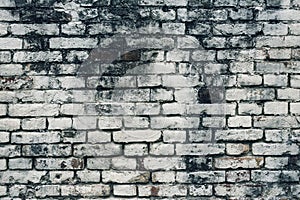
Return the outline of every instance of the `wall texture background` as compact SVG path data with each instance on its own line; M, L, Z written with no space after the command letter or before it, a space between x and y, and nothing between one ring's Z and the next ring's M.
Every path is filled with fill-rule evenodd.
M300 199L299 171L300 111L300 0L0 0L0 199L162 199L232 200L261 199Z

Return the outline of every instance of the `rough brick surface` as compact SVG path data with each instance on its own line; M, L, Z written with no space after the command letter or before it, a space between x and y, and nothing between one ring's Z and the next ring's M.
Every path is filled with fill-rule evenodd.
M75 200L110 199L247 200L292 200L300 199L299 173L300 109L300 0L56 0L0 0L0 199L6 200L41 199Z

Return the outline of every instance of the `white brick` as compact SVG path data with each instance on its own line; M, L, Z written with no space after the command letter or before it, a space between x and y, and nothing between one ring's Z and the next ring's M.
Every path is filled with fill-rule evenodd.
M253 114L258 115L262 113L262 106L255 103L240 103L238 106L238 113L244 115L242 114L247 115L251 115Z
M267 114L271 114L278 115L287 114L288 112L288 102L266 102L264 105L264 113Z
M160 170L181 169L185 169L185 165L184 160L180 157L147 157L145 158L144 159L144 165L145 169L150 170Z
M116 196L135 196L136 194L136 186L134 185L114 185L113 188L113 194Z
M101 129L120 129L122 126L122 118L118 117L100 117L98 123L98 127Z
M234 117L229 117L228 120L228 126L231 127L251 127L251 116L236 116Z
M153 155L174 155L175 147L173 144L156 143L155 143L150 145L150 154Z
M59 28L57 24L12 24L11 27L11 31L13 35L25 35L31 32L42 35L58 35L59 33Z
M244 86L261 85L262 83L262 77L259 75L249 75L239 74L237 77L237 81L239 85Z
M149 172L139 171L103 171L102 174L102 181L105 183L109 182L120 183L147 183L150 177L150 173Z
M287 35L288 31L288 25L286 24L264 24L264 28L263 29L264 35Z
M287 75L276 75L270 74L266 74L262 76L264 76L264 85L269 86L277 86L275 87L287 86L288 82L288 79Z
M6 64L4 65L0 65L0 76L7 76L22 75L24 72L22 68L22 65L14 64Z
M58 118L49 118L47 119L49 124L48 127L49 130L54 129L70 129L72 126L72 119L70 118L65 118L62 117Z
M0 119L0 130L9 131L18 130L20 127L20 119L14 119L6 118L2 118L4 119Z
M84 171L79 171L76 173L78 177L80 180L80 182L100 182L100 172L98 171L82 170Z
M133 142L154 142L160 139L161 135L161 132L159 131L147 130L136 130L134 131L122 131L114 132L113 134L113 138L115 142L122 142L126 143Z
M14 49L22 49L22 45L23 41L22 39L14 38L0 38L0 49L9 49L7 50ZM1 14L0 17L1 19Z
M214 154L216 155L225 153L225 145L221 144L176 144L176 155L214 155Z
M9 115L12 116L57 116L59 111L59 105L53 104L13 104L9 105Z
M157 183L168 183L175 182L175 172L173 171L160 171L156 172L152 172L152 182Z
M61 52L57 51L43 51L35 52L21 51L15 53L13 59L14 62L26 63L27 62L40 62L44 61L51 62L57 62L62 61L62 56Z
M144 156L148 154L148 148L147 144L126 144L124 148L124 155L129 156Z
M111 142L111 134L110 132L98 131L90 131L89 133L88 131L87 139L89 143L102 143Z
M98 40L94 38L52 38L49 40L50 44L50 48L53 49L60 49L85 48L93 48L97 47Z
M27 119L22 119L22 129L25 130L34 130L45 129L46 127L46 119L44 118L25 118Z
M29 143L56 143L60 142L61 137L59 132L13 132L11 136L11 142L14 143L20 144Z
M163 131L163 141L167 143L182 143L186 141L186 131L182 131L174 130L172 131L167 130Z
M296 155L299 153L299 149L298 145L294 144L273 143L254 143L252 147L252 151L254 155Z
M249 141L258 140L262 138L263 136L263 131L259 129L232 129L230 130L217 130L215 134L216 141L217 140L223 140L244 141Z
M112 159L112 169L119 170L135 170L137 166L137 163L135 158L119 157L115 157L113 158Z
M10 138L9 139L10 133L8 132L0 132L0 143L5 143L9 142Z

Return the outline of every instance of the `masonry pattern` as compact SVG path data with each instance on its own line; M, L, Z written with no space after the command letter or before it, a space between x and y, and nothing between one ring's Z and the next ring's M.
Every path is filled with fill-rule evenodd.
M300 199L299 171L300 111L300 0L0 0L0 200L43 199L85 200L96 199L164 199L219 200L271 200Z

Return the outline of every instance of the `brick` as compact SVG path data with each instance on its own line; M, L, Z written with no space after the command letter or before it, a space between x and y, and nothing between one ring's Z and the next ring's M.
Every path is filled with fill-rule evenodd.
M184 172L177 172L176 181L179 183L193 183L198 181L196 180L202 180L202 183L216 183L221 184L219 183L225 182L225 171L207 171L209 172L202 171L198 171L200 172L194 172L190 173Z
M287 144L275 143L271 144L265 143L254 143L252 147L252 151L254 155L295 155L299 153L299 147L295 144ZM276 149L276 151L273 150Z
M161 85L162 81L160 76L154 75L146 75L142 76L138 76L137 79L137 83L138 87L144 87L153 86L157 86Z
M12 0L1 0L0 3L0 7L15 7L16 6L14 1Z
M97 120L97 118L96 117L86 116L81 116L83 117L79 117L73 118L73 128L77 129L78 130L87 130L96 129L97 123L96 124Z
M9 142L10 138L9 139L10 133L8 132L0 132L0 143L5 143Z
M58 105L54 104L11 104L9 107L9 115L12 116L54 116L58 115L59 107Z
M212 141L212 131L208 130L198 130L196 131L192 130L194 131L189 131L188 137L190 142L207 142Z
M60 49L85 48L90 49L88 48L93 48L97 47L98 40L94 38L52 38L49 40L50 44L50 48L53 49Z
M245 157L237 157L239 158L234 157L230 157L216 158L215 161L215 167L218 169L229 169L246 168L244 169L251 168L260 168L263 166L264 162L264 158L262 157L255 157L247 156Z
M265 74L264 76L263 74L264 84L266 86L283 87L288 85L288 79L287 75L277 75L269 74Z
M57 24L13 24L9 27L11 27L11 31L13 35L25 35L33 32L40 35L58 35L59 33L59 28Z
M73 23L69 23L67 24L62 24L61 30L63 34L72 35L83 35L85 31L86 28L85 25L81 24Z
M288 25L286 24L264 24L263 31L264 35L287 35L288 33Z
M163 132L163 141L169 143L182 143L186 141L186 132L184 131L175 131L177 130L171 131L166 130L164 131Z
M9 159L8 165L9 167L9 169L32 169L32 159L26 158L12 158L14 159Z
M113 156L120 155L121 153L121 145L117 144L109 143L105 144L90 144L86 145L82 144L74 145L74 156L84 156L82 155L89 156Z
M290 128L294 127L295 128L299 126L298 117L290 116L261 116L259 117L254 117L254 127L259 127L278 128Z
M83 196L87 197L100 196L100 197L109 196L110 191L110 187L109 185L99 184L90 184L88 185L65 185L61 186L61 195L64 196L71 196L69 195L76 196Z
M267 6L274 7L289 7L291 2L290 0L267 0Z
M161 135L161 133L160 131L148 130L136 130L134 131L122 131L114 132L113 134L113 138L115 142L122 142L126 143L133 142L154 142L160 139Z
M176 147L172 144L156 143L155 144L151 144L150 147L150 155L174 155L175 148Z
M103 171L102 174L102 179L104 183L111 183L109 182L116 183L143 183L148 182L148 181L150 178L150 174L149 172L139 171Z
M230 104L215 103L211 104L193 104L187 105L187 113L192 114L196 114L205 113L209 115L233 115L235 114L236 104Z
M174 20L176 18L176 14L175 10L171 9L166 12L162 11L164 10L158 9L153 9L151 12L151 13L153 17L153 19L160 20L167 20L165 21Z
M11 53L7 51L1 51L0 54L0 61L3 63L9 63L11 60Z
M251 127L251 116L236 116L234 117L229 117L228 120L228 126L231 127Z
M253 72L254 68L254 63L252 62L231 62L230 65L229 70L234 73L246 73Z
M183 35L185 32L185 24L183 23L163 23L162 26L162 31L166 34L179 35Z
M275 92L273 89L269 88L255 88L251 89L247 88L243 89L237 89L233 88L235 89L230 89L226 90L226 99L229 100L267 100L271 100L275 98Z
M124 117L124 126L128 128L148 128L149 126L149 121L148 117Z
M174 75L163 75L162 78L162 85L166 87L174 87L178 88L185 87L191 87L201 85L200 77L198 76L192 76Z
M87 141L90 143L102 143L111 142L111 134L110 132L100 131L89 131L87 135Z
M288 163L288 158L286 157L266 157L265 160L265 167L269 169L283 169L287 167Z
M232 20L252 20L254 15L252 10L243 8L239 8L241 9L235 10L230 11L229 16Z
M260 36L262 37L257 37L256 44L256 45L258 48L263 47L298 47L297 43L294 43L299 41L299 38L296 36L281 36L283 37L277 36Z
M122 157L116 157L112 158L112 169L119 170L135 170L137 166L137 164L136 159L132 158Z
M255 170L251 172L252 180L255 182L267 182L269 183L282 181L283 182L295 182L299 180L299 178L296 171L285 171L279 172L281 171L273 171L261 170L263 171L257 170Z
M20 119L2 118L4 119L0 119L0 130L3 131L9 131L18 130L20 127Z
M260 12L257 18L257 20L265 20L263 21L272 20L276 20L274 19L281 21L291 21L298 20L299 12L298 10L265 10ZM298 17L295 17L296 16Z
M177 44L179 49L197 48L200 46L198 39L192 36L185 36L183 37L178 37L177 39L177 43L179 44ZM191 30L190 32L192 32Z
M229 140L236 141L253 141L261 139L263 136L263 131L258 129L232 129L230 130L217 130L216 133L215 138L216 136L216 140L225 140L225 141Z
M88 158L87 161L87 169L93 169L102 170L100 169L106 170L110 169L111 163L111 158Z
M82 159L74 158L37 158L35 164L35 168L38 169L51 170L56 169L54 170L69 169L83 169L84 167L84 163Z
M237 83L242 86L246 86L261 85L262 83L262 77L259 75L253 75L239 74L237 77Z
M0 21L11 22L15 21L19 21L20 19L20 15L17 13L12 12L11 10L7 10L1 9L0 12L1 13L0 16Z
M291 88L288 88L284 89L278 89L277 92L277 98L283 100L298 100L300 97L300 90L298 89Z
M174 40L171 38L155 38L147 37L145 38L126 38L127 45L132 48L137 48L144 47L142 48L161 49L169 49L174 47Z
M62 56L61 52L57 51L47 51L33 52L29 52L21 51L15 53L13 58L14 62L18 62L22 63L27 62L39 62L44 61L51 62L62 61Z
M216 54L217 53L213 50L196 50L198 51L194 51L191 56L194 61L211 61L215 60Z
M241 154L249 152L250 148L249 149L249 145L245 144L228 143L227 143L226 146L226 154L229 155L241 155Z
M83 171L79 171L76 173L78 177L80 180L80 182L100 182L100 172L98 171L85 170Z
M26 119L22 119L22 129L25 130L39 130L46 129L46 119L44 118L24 118Z
M291 49L270 49L269 51L268 49L268 54L270 59L276 59L274 60L284 59L282 60L287 59L291 59L291 55L292 53Z
M44 186L39 186L34 189L36 190L35 195L38 197L47 197L52 196L56 197L60 196L60 186L58 185L42 185Z
M176 128L198 128L199 124L199 118L193 117L185 117L187 118L179 117L152 117L151 120L151 128L156 129Z
M241 194L254 197L255 196L259 196L262 192L262 187L260 186L255 185L251 184L247 185L237 184L220 184L215 187L215 191L216 195L220 196L239 197L240 195Z
M48 127L49 130L58 129L62 130L63 129L70 129L72 126L72 119L70 118L49 118L47 119L49 124Z
M0 65L0 75L3 76L7 76L22 75L24 72L22 68L22 65L14 64L6 64L4 65Z
M147 144L139 143L141 144L137 143L133 143L135 144L126 144L124 148L124 155L129 156L135 156L133 157L140 156L144 156L148 154L148 148Z
M114 185L113 188L113 194L116 196L127 196L125 197L135 196L136 194L136 186L134 185Z
M1 170L6 170L7 168L7 164L6 159L0 159L0 170L3 171Z
M265 140L271 142L286 142L288 141L290 136L290 132L286 130L265 130Z
M59 132L13 132L11 136L11 142L14 143L20 144L29 143L55 143L60 142L61 137L60 136Z
M153 191L157 191L157 195L156 193L154 196L171 197L176 196L181 196L183 197L187 195L187 188L186 186L174 185L175 186L169 185L157 185L153 186L149 185L150 186L146 185L144 186L142 185L138 187L138 189L139 195L143 197L148 196L153 196L153 192Z
M71 149L72 151L71 145L67 144L48 144L52 142L50 141L49 143L45 144L37 144L27 145L23 145L22 150L22 155L25 156L37 157L42 156L53 156L57 157L62 156L69 156L72 154Z
M218 25L214 26L213 33L216 35L254 35L261 31L262 27L260 24L216 24Z
M175 182L175 172L171 171L159 171L157 172L153 172L152 175L152 182L157 183L170 183Z
M288 103L286 102L268 102L264 103L264 113L267 114L281 115L288 114Z
M18 170L11 171L13 170L9 171L0 172L0 178L1 176L0 183L4 184L13 183L13 184L20 183L27 184L28 182L29 181L33 183L39 183L39 182L41 179L46 173L47 172L41 171L31 170L26 173L23 172L25 171L16 171Z
M177 155L217 155L224 154L225 150L225 145L221 144L176 144L176 150L175 148L176 154Z
M234 171L228 171L226 174L227 181L232 183L241 182L250 181L250 171L246 170L236 170Z
M262 106L255 103L239 103L238 108L238 114L245 115L258 115L262 113Z

